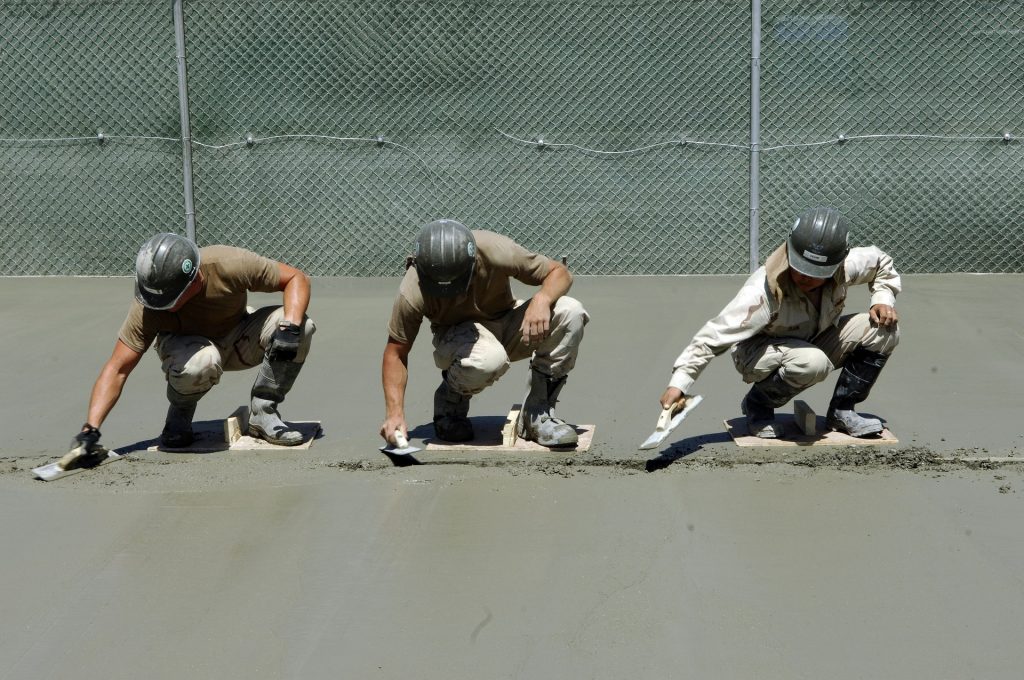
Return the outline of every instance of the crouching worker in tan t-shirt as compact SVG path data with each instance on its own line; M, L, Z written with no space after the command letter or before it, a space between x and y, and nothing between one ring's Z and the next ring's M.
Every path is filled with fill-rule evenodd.
M504 236L487 231L473 230L453 220L438 220L422 227L416 243L415 266L408 267L393 306L382 364L382 378L387 414L379 434L395 446L397 431L408 437L404 403L408 374L408 356L424 317L431 322L435 364L442 372L442 382L435 392L433 421L437 438L452 442L468 441L475 436L468 415L470 398L498 380L509 369L511 362L531 358L531 389L523 405L519 436L548 447L575 446L578 438L575 429L553 413L557 397L575 363L588 314L577 300L566 296L573 279L565 265L528 250ZM540 288L528 302L517 301L511 292L510 277Z
M219 380L224 370L241 370L260 365L251 393L249 434L279 445L302 444L302 434L282 421L278 409L303 366L316 327L305 315L310 297L310 279L299 270L240 248L218 245L198 249L190 240L175 234L163 233L151 237L141 248L136 259L135 299L119 332L115 347L92 389L87 421L72 443L72 451L60 462L65 468L78 457L98 449L99 429L122 393L125 381L154 341L167 379L167 398L170 403L160 441L165 448L186 448L193 442L192 419L198 402ZM246 309L247 292L283 292L283 306L268 306L250 313Z

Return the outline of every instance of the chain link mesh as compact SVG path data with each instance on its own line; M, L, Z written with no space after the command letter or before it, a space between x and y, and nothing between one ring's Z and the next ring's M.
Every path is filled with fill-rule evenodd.
M419 224L443 216L504 233L553 257L567 257L575 272L601 274L742 273L748 265L750 2L722 0L502 0L343 2L185 0L198 241L241 245L325 276L398 274ZM795 213L810 204L833 203L851 218L856 243L876 243L893 254L901 271L1022 271L1022 143L999 141L1004 131L1024 135L1024 4L1009 1L937 0L933 2L769 0L762 9L761 258L782 241ZM170 0L0 1L0 118L2 274L129 274L137 244L156 231L182 231L183 202L174 35Z
M1019 182L1024 166L1020 142L1003 143L1003 132L1024 133L1024 3L1003 1L934 0L929 2L772 0L762 14L762 142L767 148L848 138L846 143L767 150L762 154L761 230L762 258L783 240L797 211L804 206L821 203L835 205L849 217L855 245L874 243L892 254L900 271L1024 271L1024 190ZM870 135L900 135L886 138L857 138Z
M496 230L549 255L567 257L576 271L586 273L661 273L741 271L745 263L747 159L743 150L724 153L673 145L633 154L610 155L513 141L543 139L603 150L625 150L684 137L733 142L746 136L749 12L743 2L436 2L347 3L257 2L240 7L213 0L188 3L190 94L194 134L215 146L297 132L366 139L382 135L387 143L292 139L198 151L196 158L196 205L205 240L240 243L323 274L393 274L400 271L419 224L449 216L474 227Z
M3 185L0 202L4 248L0 252L0 275L130 274L138 245L151 233L173 230L182 223L181 154L177 85L173 26L168 2L0 2L0 139L0 175ZM169 137L171 141L122 139L149 135ZM101 132L109 138L101 144L97 138Z

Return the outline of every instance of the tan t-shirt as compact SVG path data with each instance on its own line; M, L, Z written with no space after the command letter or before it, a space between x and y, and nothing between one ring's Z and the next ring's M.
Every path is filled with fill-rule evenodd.
M504 236L489 231L473 230L477 246L476 265L467 292L455 298L440 298L422 295L415 266L407 269L394 303L388 331L390 337L405 344L413 344L424 317L430 321L433 328L448 326L467 321L484 321L496 319L514 307L515 303L510 284L510 277L529 285L540 285L550 271L553 261L548 257L530 251Z
M204 287L177 312L151 310L134 300L118 336L125 345L141 353L147 350L158 333L165 332L181 335L197 335L210 338L219 338L230 332L246 314L247 291L272 292L280 290L280 273L276 262L247 250L229 246L215 245L200 249L200 270L205 278Z

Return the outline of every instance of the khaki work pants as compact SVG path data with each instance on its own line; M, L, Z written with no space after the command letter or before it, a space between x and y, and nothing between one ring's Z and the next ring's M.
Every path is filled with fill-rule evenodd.
M498 319L484 322L466 322L437 329L434 334L434 360L437 368L448 372L447 382L456 391L463 394L476 394L495 382L508 370L512 362L533 357L532 366L542 373L558 379L568 374L574 367L579 347L589 316L579 301L565 295L556 301L552 313L549 337L537 345L529 346L523 343L520 329L528 304L522 301L514 308Z
M847 356L857 348L862 347L887 356L894 351L899 341L899 328L883 327L872 324L868 313L842 316L836 325L820 333L809 342L793 338L758 335L733 347L734 364L746 383L756 383L778 370L784 381L794 387L807 388L824 380L830 372L842 366Z
M248 369L261 363L267 346L278 326L284 319L283 306L269 306L253 311L243 318L235 328L222 338L212 339L196 335L177 335L166 333L159 334L156 341L156 348L169 384L178 393L187 395L205 393L218 383L223 372ZM297 357L295 363L303 363L310 349L311 338L316 329L315 324L306 317Z

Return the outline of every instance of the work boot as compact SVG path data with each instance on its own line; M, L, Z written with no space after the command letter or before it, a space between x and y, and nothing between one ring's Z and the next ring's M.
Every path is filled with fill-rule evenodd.
M827 415L827 424L834 430L846 433L854 437L864 437L881 433L883 429L882 420L875 418L865 418L854 411L855 405L865 400L889 357L859 346L848 358L839 376Z
M469 406L471 395L465 395L457 392L449 386L447 378L447 371L443 371L441 383L434 393L434 411L433 422L436 436L442 440L455 443L469 441L474 438L474 432L472 424L468 417Z
M575 446L579 440L574 427L555 415L554 410L558 395L566 381L566 376L556 380L531 367L531 387L522 407L519 436L547 447Z
M760 438L771 439L778 438L783 432L782 426L774 422L774 409L784 405L804 389L792 386L784 381L779 372L775 371L771 375L752 385L750 389L741 402L741 411L747 418L747 424L749 433Z
M206 392L185 395L176 391L168 383L166 392L169 404L164 427L160 436L160 445L165 448L176 449L189 447L194 441L194 434L191 426L198 402Z
M303 364L290 361L271 361L265 357L252 388L248 431L250 436L257 437L276 445L293 446L303 443L303 437L300 431L288 425L281 419L278 407L292 387Z

